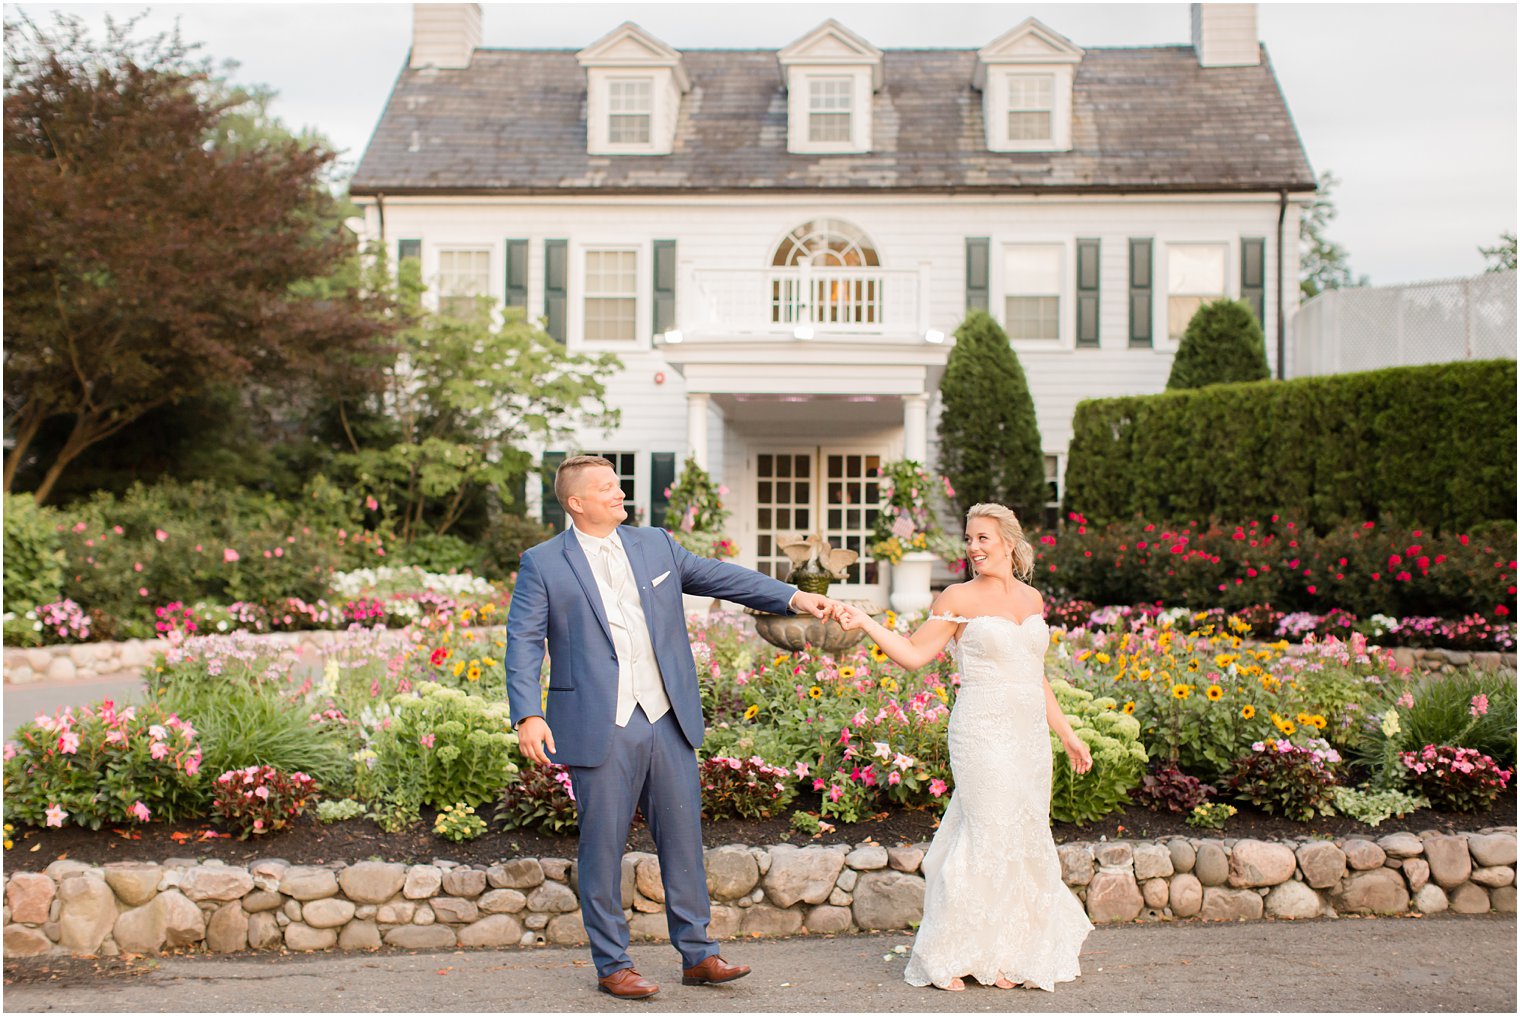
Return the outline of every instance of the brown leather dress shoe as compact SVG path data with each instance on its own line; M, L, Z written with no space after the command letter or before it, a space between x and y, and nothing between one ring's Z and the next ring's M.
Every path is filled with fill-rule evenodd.
M751 972L751 968L747 966L729 964L718 955L712 955L694 967L683 970L682 984L686 986L723 983L743 977Z
M618 998L629 999L646 999L659 991L658 985L644 979L633 968L623 968L597 980L599 990Z

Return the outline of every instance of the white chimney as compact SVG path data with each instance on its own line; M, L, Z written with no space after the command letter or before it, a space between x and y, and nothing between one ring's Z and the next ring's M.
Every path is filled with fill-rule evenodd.
M1257 30L1257 4L1196 3L1191 5L1191 23L1192 41L1201 67L1253 66L1260 64L1260 51Z
M449 69L468 68L475 49L480 45L482 37L482 15L479 3L414 3L413 8L413 42L409 64L411 68L431 67Z

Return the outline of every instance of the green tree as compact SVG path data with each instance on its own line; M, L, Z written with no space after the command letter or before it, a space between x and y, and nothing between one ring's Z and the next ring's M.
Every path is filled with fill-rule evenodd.
M954 500L961 514L978 502L998 502L1010 507L1028 524L1036 524L1043 516L1046 491L1043 451L1033 402L1025 375L1003 329L985 311L973 311L956 331L956 345L952 348L940 386L942 409L938 425L940 469L955 490Z
M1368 276L1355 277L1349 265L1349 253L1340 245L1327 237L1328 226L1338 215L1331 194L1341 181L1327 170L1319 176L1317 193L1313 201L1302 210L1299 229L1300 249L1300 289L1305 300L1326 290L1369 285Z
M1515 269L1517 265L1517 238L1514 230L1500 233L1500 242L1492 247L1478 247L1479 252L1488 263L1484 270L1489 273Z
M159 409L261 376L276 386L333 383L365 357L385 331L382 302L359 289L313 291L302 284L329 274L352 255L352 237L335 227L334 199L323 179L334 154L321 147L272 136L251 144L232 143L223 118L235 102L215 96L216 86L175 34L133 41L131 27L108 22L107 39L97 45L77 18L60 15L50 31L27 20L5 25L7 83L4 102L5 376L6 431L5 490L12 490L20 466L39 457L37 439L46 425L59 428L62 438L35 467L41 473L34 496L47 502L61 475L87 451Z
M484 495L510 506L513 486L534 466L527 444L552 444L578 427L611 429L620 417L606 402L605 380L621 366L615 354L573 355L515 309L507 309L499 326L493 319L498 309L486 297L477 301L476 313L462 317L427 311L421 303L423 288L416 260L406 259L398 270L394 291L402 328L397 335L399 352L384 370L384 389L340 420L348 448L334 459L333 469L398 514L395 531L407 543L427 533L446 534Z
M1173 360L1171 372L1166 386L1168 390L1198 388L1213 384L1262 380L1270 377L1262 329L1249 304L1243 301L1225 299L1204 303L1189 322Z

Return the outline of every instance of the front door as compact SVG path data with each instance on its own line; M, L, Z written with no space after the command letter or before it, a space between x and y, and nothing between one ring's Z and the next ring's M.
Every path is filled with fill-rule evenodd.
M824 446L760 449L756 454L754 505L757 537L757 571L785 580L792 566L778 544L792 537L821 531L832 547L855 550L860 556L844 580L831 587L831 594L881 597L881 568L870 556L869 546L879 508L879 468L883 458L879 452L858 447Z

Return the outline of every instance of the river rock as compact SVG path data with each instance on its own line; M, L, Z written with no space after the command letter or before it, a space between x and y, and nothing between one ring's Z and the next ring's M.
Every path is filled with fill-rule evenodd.
M527 897L527 906L531 911L549 913L566 913L580 910L579 902L573 892L563 883L545 881L533 890Z
M738 899L752 892L760 878L759 868L754 856L745 846L730 845L707 850L704 855L708 892L712 899L722 901Z
M1495 912L1505 914L1516 914L1516 888L1514 884L1493 889L1489 893L1491 906Z
M248 945L249 917L239 901L229 901L216 910L207 923L206 940L208 948L214 953L232 953L244 951Z
M567 881L572 862L568 859L562 858L541 858L540 863L545 875L546 879L563 882Z
M1142 882L1150 879L1170 877L1174 871L1171 853L1165 846L1155 843L1139 843L1133 847L1133 860L1135 877Z
M1148 878L1139 884L1146 908L1157 911L1163 910L1168 904L1169 898L1169 886L1167 878Z
M506 914L496 914L485 917L458 931L458 945L466 947L498 947L514 945L521 939L524 930L518 919Z
M1513 884L1515 880L1515 869L1508 866L1478 867L1472 871L1471 880L1475 884L1488 888L1498 888Z
M413 865L408 868L401 895L410 900L420 900L430 898L441 891L443 871L434 865Z
M1094 854L1098 865L1102 868L1129 868L1133 861L1133 846L1129 842L1121 841L1101 842L1094 847Z
M157 864L134 862L116 862L103 866L104 878L122 904L134 907L146 904L156 895L158 884L163 872Z
M810 909L803 924L809 932L831 934L847 931L851 923L852 916L850 908L826 905L821 905Z
M1171 857L1174 872L1181 873L1188 873L1192 871L1196 858L1196 849L1184 838L1173 838L1166 845Z
M3 947L5 958L41 955L52 950L53 944L42 931L19 924L14 923L4 926L3 939Z
M377 910L376 919L379 924L407 924L412 922L418 909L418 904L411 901L397 901L382 905Z
M1231 889L1215 887L1204 888L1200 917L1205 920L1220 921L1235 921L1245 919L1261 918L1265 909L1262 895L1250 889Z
M27 924L41 924L49 919L51 906L57 893L57 885L51 877L39 873L18 872L12 876L6 888L6 900L11 912L11 921ZM152 887L155 891L157 879L155 875Z
M151 905L162 909L166 934L166 944L170 949L190 946L205 939L205 915L194 903L177 890L169 890L159 894Z
M1286 845L1251 839L1241 839L1234 844L1229 860L1229 885L1238 888L1264 887L1277 885L1290 880L1296 868L1296 858L1293 850Z
M59 919L59 944L77 954L94 954L111 931L118 917L118 911L114 894L102 877L92 874L74 874L62 880L57 892L62 904Z
M868 844L857 847L846 855L845 862L846 866L857 871L869 871L887 868L889 860L886 848L878 845Z
M435 923L423 926L414 924L397 926L385 932L382 937L385 944L405 949L431 949L452 947L457 943L455 931L447 925Z
M1057 851L1061 866L1062 879L1068 886L1080 886L1089 884L1096 869L1096 861L1091 845L1086 843L1070 843L1057 845Z
M1449 902L1446 893L1438 886L1432 883L1427 883L1414 893L1412 900L1412 909L1424 914L1432 914L1446 911L1449 907Z
M1385 835L1377 840L1377 844L1389 857L1401 860L1418 856L1423 852L1423 844L1415 834L1404 832L1396 832Z
M284 874L290 867L287 861L277 859L265 859L254 862L248 869L256 887L261 890L272 891L278 890Z
M348 900L331 898L308 902L302 908L302 921L312 928L332 928L339 927L352 919L356 909L355 904Z
M1186 872L1177 874L1171 879L1169 893L1169 903L1174 916L1181 918L1195 917L1201 910L1203 889L1198 879L1191 873Z
M1429 881L1430 872L1428 862L1418 856L1404 859L1401 863L1401 868L1412 891L1417 891L1424 887Z
M1494 833L1473 835L1468 838L1468 847L1476 865L1483 867L1515 865L1517 858L1517 843L1515 834Z
M510 889L492 889L483 894L477 902L480 912L487 914L515 914L526 908L527 897L521 891Z
M637 940L664 942L669 940L668 922L665 914L636 913L629 920L630 937Z
M589 941L581 914L577 912L557 915L550 920L545 930L546 939L552 943L560 945L584 945Z
M354 920L345 925L339 932L337 944L338 948L348 951L378 949L383 943L377 924L371 920Z
M446 923L459 924L466 924L476 921L479 916L479 908L473 901L454 897L436 897L429 902L438 920Z
M1401 913L1409 910L1409 896L1403 878L1389 869L1380 866L1375 869L1356 871L1330 891L1336 911L1343 913Z
M337 878L330 869L313 866L292 866L285 869L278 884L279 892L298 901L305 901L325 898L337 895L340 887Z
M187 870L181 877L180 890L187 898L195 902L210 901L224 902L238 899L254 889L253 877L244 869L224 866L197 865Z
M638 892L651 901L664 904L665 896L658 856L646 856L638 861L635 867L635 882Z
M1193 873L1204 887L1222 886L1229 877L1229 862L1222 846L1212 841L1206 841L1198 846Z
M1453 888L1448 894L1452 912L1462 914L1487 914L1491 908L1488 893L1480 886L1467 882Z
M1383 866L1386 856L1384 850L1374 843L1365 839L1354 838L1343 841L1341 848L1346 855L1349 867L1353 870L1369 870Z
M117 917L113 930L113 939L123 952L142 954L157 953L163 946L167 937L163 908L150 903L124 912Z
M254 912L249 916L248 938L250 949L259 950L278 948L282 941L282 934L274 913L270 912Z
M1424 841L1425 857L1429 865L1433 881L1448 891L1468 881L1472 870L1472 857L1465 839L1458 836L1435 836Z
M487 882L485 871L462 867L453 869L443 875L441 888L450 895L463 898L472 899L480 895L485 891Z
M284 934L286 948L292 951L316 951L333 947L337 943L338 933L334 928L313 928L303 922L293 922L286 926Z
M776 907L788 908L799 902L819 904L827 900L844 865L844 854L821 847L811 846L799 849L770 848L770 867L761 881L765 894Z
M925 852L921 847L914 845L887 847L889 866L896 870L911 873L918 873Z
M783 909L765 904L760 904L744 910L743 935L778 936L794 935L803 927L803 914L797 909Z
M1265 898L1265 911L1268 916L1283 919L1307 919L1319 916L1323 909L1323 901L1317 892L1302 882L1290 879L1272 888Z
M1347 873L1347 859L1345 853L1334 844L1326 841L1313 841L1300 846L1295 854L1307 884L1316 889L1327 889L1336 886Z
M880 870L863 873L852 892L852 910L855 924L865 930L904 928L922 919L925 884L923 877L889 870Z
M486 873L488 882L493 888L532 889L545 881L545 873L538 859L520 858L506 861L488 868Z
M1132 873L1128 871L1099 870L1093 877L1087 888L1086 907L1089 917L1094 924L1129 921L1139 916L1144 904L1144 899Z
M347 899L357 904L382 904L403 890L408 873L408 866L402 864L371 861L362 861L344 868L337 876L338 883Z
M714 939L732 939L741 935L745 910L739 907L719 904L712 906L708 934Z

